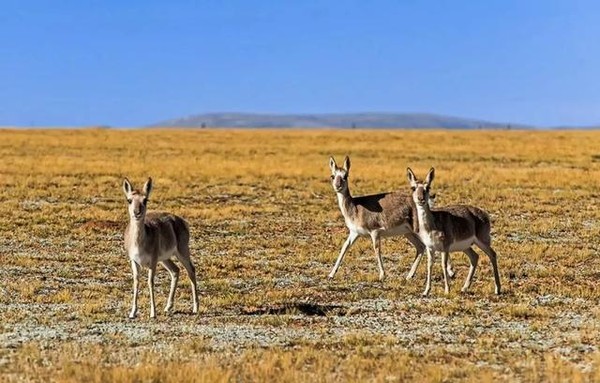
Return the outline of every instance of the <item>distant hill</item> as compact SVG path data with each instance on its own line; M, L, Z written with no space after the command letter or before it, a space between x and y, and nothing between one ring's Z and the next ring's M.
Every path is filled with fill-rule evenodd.
M566 125L564 126L554 126L549 128L549 129L554 130L600 130L600 125L577 126L570 126Z
M265 114L243 113L208 113L162 121L149 126L156 127L204 127L208 128L221 127L244 128L434 128L457 129L530 129L534 127L518 124L493 122L481 120L422 113L350 113L328 114Z

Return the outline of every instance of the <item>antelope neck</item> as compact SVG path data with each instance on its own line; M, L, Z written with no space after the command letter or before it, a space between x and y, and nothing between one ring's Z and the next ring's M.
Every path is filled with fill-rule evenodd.
M434 220L433 215L427 203L424 205L420 205L415 203L417 211L418 219L419 223L418 228L419 226L419 231L425 233L431 231L435 229L435 224Z
M146 228L144 223L145 219L135 220L137 219L130 218L130 233L132 242L137 244L142 242L146 234Z
M353 211L354 205L353 200L350 193L348 186L347 188L340 192L336 192L337 197L339 206L341 211L344 216L350 216L352 209Z

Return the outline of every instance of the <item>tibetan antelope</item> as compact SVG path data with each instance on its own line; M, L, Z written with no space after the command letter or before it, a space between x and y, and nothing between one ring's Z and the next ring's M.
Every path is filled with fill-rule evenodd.
M155 319L154 280L157 264L161 263L171 276L170 292L164 312L169 312L173 306L174 297L179 275L179 269L171 259L174 255L183 264L191 281L193 304L193 313L198 313L198 302L195 269L190 258L189 241L190 237L188 225L185 220L178 216L167 213L146 213L148 200L152 187L152 179L148 178L141 191L134 189L126 177L123 182L123 190L126 196L130 220L125 231L125 238L124 245L130 259L133 276L133 302L129 318L135 318L137 314L138 278L142 266L149 267L148 280L150 298L150 317Z
M426 287L423 296L429 295L431 287L431 275L434 252L442 252L442 265L445 287L445 294L449 293L449 286L447 268L450 252L462 251L468 256L470 263L470 269L462 289L463 293L470 287L478 262L479 255L470 247L474 244L484 251L491 261L495 282L495 293L500 294L500 281L497 263L497 256L491 245L491 226L488 214L484 211L476 207L468 205L457 205L431 209L427 203L430 192L431 184L434 178L435 170L431 168L424 182L418 180L413 171L408 167L407 174L412 190L412 197L416 207L417 215L417 223L414 229L427 249L428 258Z
M330 165L332 186L337 195L339 207L344 218L349 234L328 277L333 279L347 251L359 236L367 236L371 238L379 269L379 280L383 280L385 276L381 255L380 242L380 237L404 235L413 245L417 251L413 265L406 279L413 278L421 256L426 248L412 229L414 209L410 206L414 204L409 195L401 192L392 192L356 197L351 196L348 183L350 160L346 155L342 168L338 167L334 158L330 156L329 167ZM450 264L448 264L448 273L453 276ZM429 203L433 203L432 198Z

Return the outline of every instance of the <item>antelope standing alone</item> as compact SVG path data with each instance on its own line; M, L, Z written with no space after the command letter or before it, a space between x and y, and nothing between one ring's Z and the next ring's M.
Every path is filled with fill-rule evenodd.
M329 163L333 188L336 192L339 206L349 232L348 237L343 245L333 268L328 276L333 279L347 251L359 236L369 236L372 241L379 268L379 278L381 282L385 277L380 247L380 237L404 235L413 245L417 252L407 279L413 278L420 259L425 249L423 244L412 230L414 209L410 206L413 205L410 195L400 192L392 192L356 197L352 197L349 190L348 180L350 165L350 158L346 156L342 168L338 167L334 158L330 157ZM448 275L454 275L450 263L448 263Z
M179 275L179 269L171 259L174 255L183 264L191 281L193 302L193 313L198 313L198 302L195 269L191 261L189 247L189 229L185 220L178 216L167 213L146 213L148 198L152 189L152 179L148 178L141 191L134 189L126 177L123 183L123 190L127 199L130 220L125 232L125 248L130 259L133 276L133 302L129 318L135 318L137 314L138 278L142 266L149 267L148 281L150 296L150 317L155 319L154 280L157 263L162 264L169 273L171 277L170 291L164 312L169 312L173 306L174 297Z
M491 226L488 214L484 211L476 207L468 205L462 205L448 206L443 208L431 209L427 202L429 197L431 184L434 178L435 172L434 168L430 169L424 182L419 181L411 169L407 167L407 175L411 186L413 200L416 206L418 223L415 227L415 231L427 249L428 257L426 287L423 295L428 295L431 288L431 275L434 252L442 252L442 265L445 287L445 294L449 293L449 286L447 270L450 252L463 251L470 259L470 269L462 289L464 293L470 286L477 266L479 255L470 247L474 244L484 251L491 261L495 282L495 293L500 294L500 281L497 263L497 256L491 245Z

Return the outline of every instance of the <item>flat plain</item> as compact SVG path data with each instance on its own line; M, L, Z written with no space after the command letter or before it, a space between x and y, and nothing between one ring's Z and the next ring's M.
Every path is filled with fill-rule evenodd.
M568 382L600 381L600 131L567 131L253 130L0 130L0 381L114 382L324 381L523 381ZM497 252L504 293L495 297L490 262L483 254L470 292L459 293L468 269L467 257L460 253L451 255L456 273L449 296L444 294L439 258L435 264L432 294L423 299L425 261L412 281L405 279L415 252L404 238L385 238L382 245L387 280L379 283L375 258L369 240L358 239L333 280L326 279L347 234L329 178L328 159L333 154L340 163L346 153L351 156L350 189L354 196L408 188L406 166L423 175L435 165L437 205L468 203L486 209L492 217L493 245ZM191 226L191 248L200 288L200 314L192 316L189 280L182 272L172 315L162 313L169 287L169 274L160 267L156 281L157 319L150 320L147 285L142 279L138 319L127 319L131 301L131 270L122 244L127 215L121 184L126 175L138 188L149 175L155 180L148 210L173 212L185 218Z

